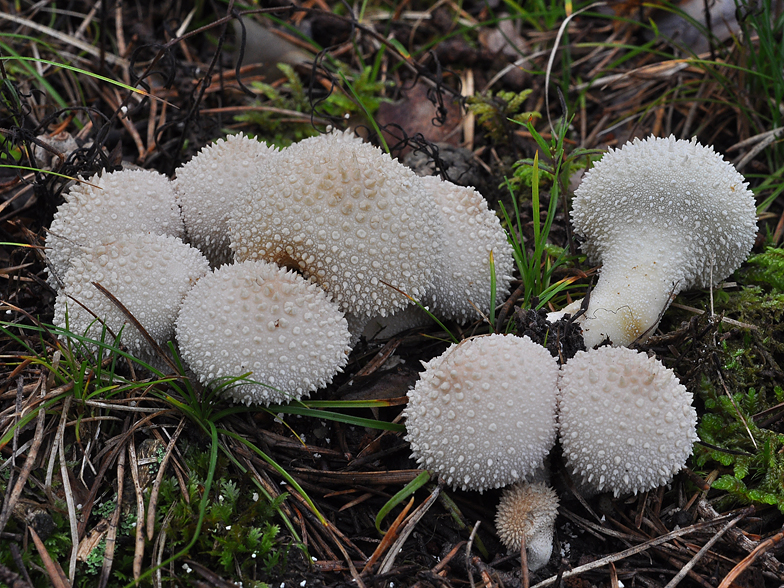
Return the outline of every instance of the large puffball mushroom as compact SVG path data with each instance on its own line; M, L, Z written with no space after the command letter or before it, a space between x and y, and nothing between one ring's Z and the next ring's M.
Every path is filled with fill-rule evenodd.
M337 132L306 139L290 146L262 166L235 208L230 219L231 244L236 260L264 260L297 270L327 291L344 312L350 312L360 318L386 314L409 305L409 300L395 288L415 298L423 298L432 281L432 260L440 254L441 244L439 222L432 200L413 172L378 149L348 134Z
M64 197L66 201L57 208L46 239L49 283L56 288L68 269L71 260L81 254L80 247L90 247L105 238L115 237L120 234L147 233L182 237L184 228L171 183L164 175L149 170L124 170L93 176L86 182L76 183Z
M172 184L182 211L188 241L202 252L214 268L233 261L228 229L228 219L238 196L246 187L263 161L278 152L261 141L250 138L240 133L217 141L205 147L187 163L179 168Z
M432 176L420 178L433 197L444 228L444 247L436 265L436 275L428 297L428 303L433 302L433 311L438 315L461 322L481 318L481 313L488 313L491 301L491 273L490 258L492 253L496 279L496 303L502 303L508 294L515 263L511 246L496 214L488 208L486 200L473 188L459 186Z
M696 412L692 404L692 396L678 380L674 373L655 358L649 358L646 354L626 348L616 348L605 346L587 352L580 351L564 365L559 383L559 434L568 469L589 489L599 492L612 491L615 495L642 492L669 482L684 465L696 440Z
M70 269L65 274L63 287L58 294L55 305L54 323L60 327L96 340L101 340L103 324L117 336L122 329L121 340L132 352L153 353L152 348L119 307L92 283L97 282L112 294L144 328L160 346L173 338L175 319L185 295L196 282L209 271L208 263L201 253L175 237L138 233L108 238L84 251L72 261ZM110 344L112 340L109 335L105 340Z
M421 466L437 473L452 487L479 491L501 487L525 478L538 469L555 442L557 361L544 348L528 339L509 335L494 334L463 341L450 347L440 356L424 364L425 369L415 387L408 392L409 402L405 410L407 436L413 455Z
M555 490L543 483L518 483L504 489L497 510L495 519L496 529L502 542L510 552L519 552L524 540L527 552L528 568L532 571L536 571L545 566L552 555L554 526L558 511L559 500Z
M338 308L317 285L310 283L294 272L263 261L246 261L220 267L201 279L186 297L176 323L176 333L182 356L203 384L218 379L238 378L250 373L249 382L239 382L225 390L236 402L260 404L282 403L298 399L327 384L346 364L349 351L349 333L345 318Z
M587 173L573 200L572 220L576 233L586 239L582 247L592 262L602 263L599 281L593 290L582 326L587 347L594 347L609 337L614 345L625 346L650 335L675 294L692 287L711 287L727 277L748 257L756 235L755 201L742 175L710 147L672 137L636 139L617 150L611 150Z

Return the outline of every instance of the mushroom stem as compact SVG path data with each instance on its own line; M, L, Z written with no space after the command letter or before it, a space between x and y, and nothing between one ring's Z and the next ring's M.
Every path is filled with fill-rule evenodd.
M627 245L621 254L605 255L598 283L591 292L589 304L582 323L585 344L587 348L595 347L608 338L616 346L627 346L638 340L644 341L655 329L663 313L683 287L685 277L681 268L683 263L670 245L666 248L656 243L662 240L645 233L632 234L630 230L625 236L619 237Z

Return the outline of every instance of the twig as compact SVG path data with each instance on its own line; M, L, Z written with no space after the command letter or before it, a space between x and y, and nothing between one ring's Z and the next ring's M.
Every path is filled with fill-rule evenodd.
M391 570L393 564L403 544L408 538L416 526L435 502L441 491L441 486L437 484L430 495L409 517L395 542L390 549L381 566L379 571L380 575Z
M177 440L182 432L184 428L186 420L182 418L174 434L169 441L165 450L164 455L160 463L156 478L153 484L148 505L147 520L147 536L149 540L153 539L157 500L160 488L166 469Z
M721 537L748 514L742 511L738 516L730 521L715 534L676 575L664 588L675 588L694 566L710 549Z
M136 454L135 441L133 436L131 436L128 445L128 452L130 471L135 490L137 510L135 536L135 545L133 565L133 570L134 580L138 582L141 573L142 563L144 552L144 506L143 491L139 480L138 463Z
M716 525L730 518L731 515L726 515L715 519L699 523L683 528L675 530L665 535L660 536L623 551L605 557L584 565L575 568L562 574L561 578L566 579L588 571L602 567L608 564L645 551L653 547L660 545L678 537L690 534ZM553 576L533 586L532 588L541 588L554 584L559 576ZM754 511L753 507L748 507L742 511L746 517Z
M34 435L33 442L24 464L17 480L11 492L6 494L6 497L0 517L0 532L4 529L19 498L37 459L43 438L45 418L46 411L41 407L38 414L36 428Z

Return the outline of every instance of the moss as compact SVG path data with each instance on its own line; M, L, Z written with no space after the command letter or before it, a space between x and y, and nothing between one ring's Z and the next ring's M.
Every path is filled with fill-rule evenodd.
M716 312L740 322L750 324L751 328L722 324L711 339L713 344L703 343L702 356L707 359L701 369L697 394L705 408L697 431L702 442L695 447L693 465L705 475L714 470L719 474L712 488L727 491L727 501L772 504L784 512L784 420L784 411L777 408L784 400L784 391L780 386L783 374L779 366L784 358L784 333L781 324L784 313L784 294L775 289L767 290L759 286L747 286L737 291L717 293L714 300Z

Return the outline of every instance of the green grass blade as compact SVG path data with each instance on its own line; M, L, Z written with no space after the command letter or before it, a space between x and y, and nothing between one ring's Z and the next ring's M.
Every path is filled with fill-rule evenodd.
M378 512L375 521L375 525L378 532L382 535L386 533L381 528L381 523L388 513L396 506L413 494L420 488L430 480L430 475L428 471L423 471L390 499Z

